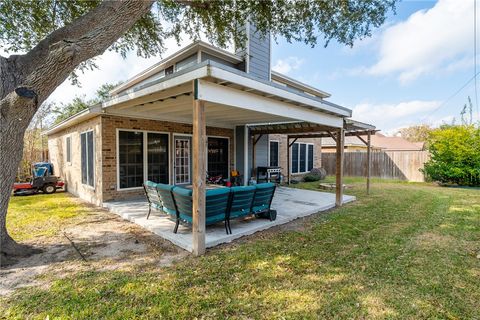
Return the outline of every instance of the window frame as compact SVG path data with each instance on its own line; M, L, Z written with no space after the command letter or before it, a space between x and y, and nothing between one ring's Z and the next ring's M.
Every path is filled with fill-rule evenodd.
M269 140L268 153L268 162L269 166L273 166L270 164L272 163L271 154L271 144L272 142L277 144L277 165L275 166L279 166L280 164L280 145L279 140Z
M148 177L148 133L160 134L164 134L168 136L168 183L171 183L171 160L172 155L171 148L172 143L171 138L171 133L162 131L142 130L116 128L116 187L116 191L121 191L138 190L143 189L143 185L138 187L120 188L120 154L119 135L120 131L131 132L142 132L143 149L142 147L143 161L143 179L145 182Z
M90 129L79 133L81 134L79 135L80 139L80 168L81 178L80 180L82 185L91 189L95 190L95 180L96 176L95 171L95 156L96 146L95 135L95 131L94 129ZM92 163L93 169L93 178L92 185L88 184L89 169L88 166L88 160L87 161L87 183L83 183L83 174L82 169L83 171L82 154L82 135L86 135L90 132L92 132L92 141L93 159ZM86 159L88 159L88 145L88 141L86 138Z
M299 174L297 175L304 174L311 172L308 170L309 164L309 146L311 145L313 146L312 153L313 157L312 158L312 163L314 164L315 162L315 145L314 143L302 142L295 142L292 146L296 144L298 145L298 150L297 167L298 171L297 172L293 172L292 160L293 160L293 152L291 152L290 159L289 158L290 164L290 174L294 175ZM300 145L305 145L305 171L300 171L300 159L301 151ZM314 168L314 165L311 167Z
M67 135L65 138L65 162L69 165L73 164L72 163L72 137L71 135Z
M208 139L211 138L226 139L227 141L227 173L228 177L224 177L224 179L230 179L231 171L232 170L230 159L231 144L230 137L225 136L207 135L206 144L206 163L207 173L208 171Z

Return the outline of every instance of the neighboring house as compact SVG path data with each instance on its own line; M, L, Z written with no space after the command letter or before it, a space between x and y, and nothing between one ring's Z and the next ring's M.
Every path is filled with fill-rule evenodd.
M377 132L376 134L371 136L371 145L372 151L424 151L424 142L411 142L401 137L389 137L384 135ZM351 152L362 151L366 152L368 146L357 137L345 137L345 151ZM335 141L331 138L323 138L321 142L322 144L322 152L335 152ZM366 139L365 135L363 138Z
M56 125L47 132L50 157L59 175L66 181L68 191L97 205L108 200L138 196L142 194L142 183L148 179L156 182L176 184L192 184L192 111L197 100L205 104L207 171L211 174L229 177L231 170L236 169L248 179L252 174L253 168L260 166L281 166L285 175L287 166L287 147L285 131L300 132L299 127L334 131L344 127L345 120L351 116L351 110L324 100L331 95L271 70L271 50L270 39L255 32L254 26L247 24L247 47L234 54L200 41L194 43L149 68L112 90L111 99L101 104L95 105ZM291 149L291 173L298 174L308 172L311 168L320 166L321 137L296 140ZM267 134L254 134L261 131L262 126L270 128ZM277 124L271 130L270 124Z

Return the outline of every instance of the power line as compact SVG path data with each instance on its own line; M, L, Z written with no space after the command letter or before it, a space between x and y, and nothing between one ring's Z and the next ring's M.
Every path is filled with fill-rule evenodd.
M427 116L423 118L420 122L422 123L423 122L430 116L439 110L443 107L452 99L459 93L473 80L477 78L477 77L480 73L480 71L479 71L472 77L454 93L445 100Z
M474 66L475 94L475 100L477 116L477 121L480 121L480 116L478 102L477 81L477 42L477 34L476 36L477 30L477 15L476 4L477 0L473 0L474 2Z

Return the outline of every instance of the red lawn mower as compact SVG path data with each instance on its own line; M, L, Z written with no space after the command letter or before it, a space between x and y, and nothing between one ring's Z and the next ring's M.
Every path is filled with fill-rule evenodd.
M36 194L41 191L46 194L50 194L55 193L57 189L60 189L64 187L64 182L59 179L58 177L53 175L53 164L46 162L42 162L33 164L33 175L31 181L29 182L14 183L13 190L14 195L29 195Z

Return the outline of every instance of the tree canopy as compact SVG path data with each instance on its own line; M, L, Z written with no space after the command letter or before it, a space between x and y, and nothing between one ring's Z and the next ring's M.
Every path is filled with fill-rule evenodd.
M432 128L428 125L422 124L420 125L416 125L400 129L398 132L402 138L403 138L411 142L422 142L426 141Z
M124 55L131 50L136 50L137 54L144 57L161 54L165 49L165 39L173 37L180 41L182 33L196 40L203 33L213 44L224 47L232 40L236 46L241 46L243 37L236 26L242 25L247 19L255 22L258 30L264 33L270 30L274 37L283 36L289 41L300 41L313 46L319 42L319 36L323 35L322 41L327 45L332 39L352 47L355 39L360 39L370 36L373 28L378 27L383 23L389 10L395 10L395 0L343 0L321 1L305 0L301 1L287 0L257 1L235 0L218 0L214 1L196 0L156 0L150 11L140 19L109 48ZM11 0L0 2L0 42L6 52L25 52L33 48L48 35L58 29L69 25L74 19L86 14L100 4L99 0L80 1L36 0Z
M123 82L119 82L114 84L106 83L100 86L97 90L94 98L88 100L84 95L80 96L76 96L71 102L65 103L60 103L59 105L55 105L51 110L56 116L53 121L53 124L56 124L88 108L89 107L102 102L109 98L109 92L114 88Z

